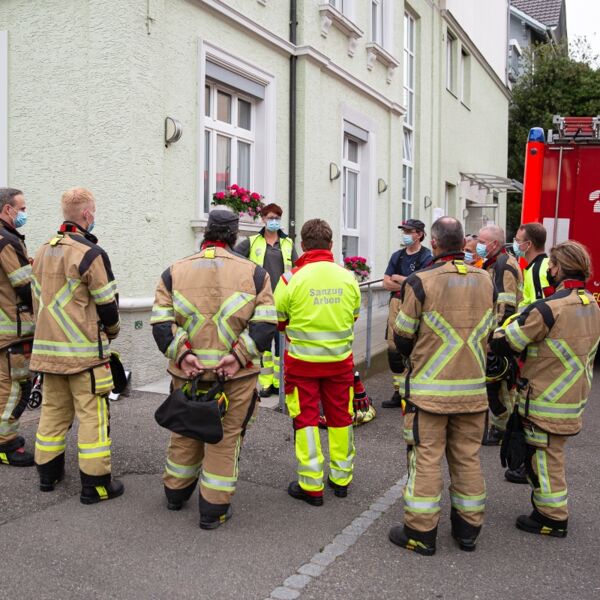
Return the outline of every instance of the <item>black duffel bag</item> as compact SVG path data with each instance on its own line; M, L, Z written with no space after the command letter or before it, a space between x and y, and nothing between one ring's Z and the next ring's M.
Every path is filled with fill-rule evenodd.
M159 425L183 436L212 444L220 442L223 437L222 419L225 415L228 405L228 401L223 389L223 380L217 380L207 391L199 388L199 384L206 386L207 382L200 382L197 377L188 385L173 391L155 412L155 419ZM186 387L192 389L184 391Z

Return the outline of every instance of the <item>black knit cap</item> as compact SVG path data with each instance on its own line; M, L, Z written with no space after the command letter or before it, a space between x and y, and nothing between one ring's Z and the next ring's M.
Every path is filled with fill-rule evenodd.
M238 214L228 210L217 209L210 212L208 219L207 228L209 229L213 226L226 226L234 233L238 233L239 223L239 218Z

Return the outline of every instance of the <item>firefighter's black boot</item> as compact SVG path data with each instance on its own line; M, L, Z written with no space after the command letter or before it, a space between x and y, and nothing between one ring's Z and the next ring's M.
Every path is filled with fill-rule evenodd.
M567 537L568 518L562 521L551 519L543 515L534 509L530 515L522 515L517 518L516 523L516 527L521 530L530 533L546 535L553 537L563 538Z
M389 532L389 538L391 542L401 547L425 556L431 556L435 554L436 548L437 527L431 531L425 532L418 531L406 526L399 525L391 528Z
M451 528L452 536L458 544L461 550L470 552L475 550L477 539L482 528L474 526L466 522L460 515L456 509L452 508L451 511Z
M396 390L390 399L382 402L382 408L401 408L401 398L400 394L398 390Z
M200 519L199 524L200 528L207 530L216 529L227 521L232 517L232 509L230 504L214 504L205 500L200 493L199 498Z
M40 491L47 492L54 491L55 485L61 481L64 477L65 454L63 453L46 463L36 465L40 480Z
M348 486L340 485L334 482L329 478L328 478L327 482L329 487L332 488L336 497L344 498L347 497L348 491Z
M34 455L24 449L25 439L21 436L19 436L14 439L0 445L0 464L4 464L9 466L22 467L34 466Z
M297 481L292 481L289 485L287 490L289 495L296 499L302 500L313 506L323 506L323 495L313 495L309 493L302 489Z
M171 489L165 486L164 489L167 500L167 510L177 511L181 510L184 504L189 500L193 493L198 482L197 477L193 482L184 488L180 489Z
M121 496L124 491L124 486L122 482L112 479L110 474L99 476L94 476L86 474L80 471L82 486L82 490L80 496L81 503L89 505Z

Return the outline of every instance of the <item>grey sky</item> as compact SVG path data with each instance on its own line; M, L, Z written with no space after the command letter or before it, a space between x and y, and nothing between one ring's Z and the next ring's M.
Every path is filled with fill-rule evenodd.
M600 26L600 0L566 0L567 22L567 26L569 38L573 40L575 36L586 36L595 54L600 55L600 34L598 30Z

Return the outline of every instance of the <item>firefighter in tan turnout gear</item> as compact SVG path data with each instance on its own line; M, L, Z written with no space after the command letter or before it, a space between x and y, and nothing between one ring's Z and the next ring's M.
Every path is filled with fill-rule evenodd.
M567 535L568 515L565 470L565 448L567 437L578 434L582 426L582 414L590 393L595 356L600 338L600 310L593 296L585 290L585 282L591 275L591 261L586 249L575 241L566 241L550 250L547 282L557 290L554 294L531 304L512 322L495 332L491 345L496 354L507 356L526 352L518 398L518 414L513 414L508 427L509 443L502 444L510 464L513 453L518 465L524 454L527 474L533 490L531 498L534 511L529 515L520 515L515 523L518 528L527 532L562 537ZM522 447L523 433L526 449Z
M482 268L488 272L494 282L498 296L495 313L497 325L502 325L512 315L517 311L517 307L522 300L523 280L522 272L516 259L505 251L505 232L497 225L489 225L479 230L476 248L477 255L485 260ZM516 392L512 390L506 380L490 383L487 387L490 412L491 427L485 433L483 445L498 445L501 441L516 398Z
M13 188L0 188L0 404L0 464L25 467L34 465L33 455L24 448L25 441L18 433L20 417L27 403L30 389L28 368L33 332L33 319L30 281L31 269L23 236L16 230L25 224L27 215L25 198L21 191Z
M443 217L433 224L431 231L434 264L408 277L402 291L402 305L394 326L396 345L408 364L406 388L408 393L404 400L404 436L408 449L408 477L404 492L405 525L393 527L389 534L390 540L400 546L424 555L435 554L442 488L441 460L446 455L450 473L451 523L453 536L463 550L474 550L483 520L486 493L479 455L487 408L485 380L485 363L487 339L495 324L494 313L495 290L491 279L484 271L466 265L463 260L464 235L461 224L453 218Z
M40 478L40 490L51 492L64 475L66 435L75 417L78 421L78 456L82 489L80 498L82 503L91 504L116 497L123 493L123 484L111 478L111 447L108 396L114 385L109 365L109 341L117 336L120 326L116 285L108 256L91 233L95 220L96 206L93 194L85 188L73 188L64 193L61 200L64 221L56 235L43 245L35 256L32 278L33 299L36 318L36 334L33 345L31 369L43 373L43 400L35 447L35 460Z
M208 444L175 433L171 435L163 478L169 510L179 510L191 496L200 478L200 528L213 530L231 517L231 498L235 491L238 474L238 458L245 429L256 408L257 395L255 390L259 371L260 354L271 347L273 337L277 330L277 320L269 276L265 269L231 251L238 233L238 215L226 210L213 210L210 214L200 252L177 262L163 273L157 288L151 321L155 340L159 348L170 360L168 369L174 388L180 388L199 375L210 386L218 374L228 378L223 388L230 404L222 422L225 437L217 444Z

